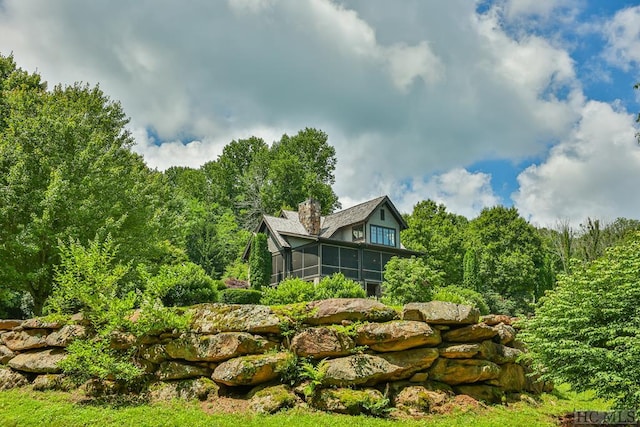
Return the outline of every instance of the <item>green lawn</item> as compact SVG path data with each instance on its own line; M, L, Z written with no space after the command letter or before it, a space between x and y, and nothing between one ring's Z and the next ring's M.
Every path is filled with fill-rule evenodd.
M300 410L292 410L269 416L241 414L234 415L208 414L202 411L200 404L194 402L148 405L117 405L74 403L72 394L57 392L34 392L26 389L0 392L0 427L29 426L52 426L64 427L87 426L108 426L127 427L185 426L276 427L290 426L303 427L341 427L370 426L374 427L459 426L554 426L554 416L571 412L575 409L584 410L603 410L607 408L606 403L596 399L590 394L577 394L564 390L543 396L538 406L520 403L481 409L472 412L435 416L422 420L390 420L367 417L355 417L332 415Z

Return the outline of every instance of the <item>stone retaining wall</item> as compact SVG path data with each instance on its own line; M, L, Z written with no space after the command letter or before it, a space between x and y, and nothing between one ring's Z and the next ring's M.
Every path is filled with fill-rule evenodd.
M113 337L112 347L122 349L136 345L136 363L144 369L150 381L146 392L153 398L189 398L212 399L219 395L244 393L257 411L269 412L297 404L309 405L323 410L347 413L376 413L391 407L410 413L437 412L458 395L464 394L479 400L497 403L522 393L540 393L544 386L526 375L528 369L517 360L523 351L510 317L490 315L481 319L478 311L471 307L441 302L407 304L400 313L376 301L368 299L332 299L312 302L303 307L286 307L277 309L256 305L201 304L190 308L191 328L187 333L166 332L140 338L124 333ZM0 319L0 365L0 390L31 384L36 389L62 388L65 380L56 364L66 356L65 348L72 340L87 334L80 315L67 324L49 323L36 319L21 321ZM299 375L303 361L307 374Z

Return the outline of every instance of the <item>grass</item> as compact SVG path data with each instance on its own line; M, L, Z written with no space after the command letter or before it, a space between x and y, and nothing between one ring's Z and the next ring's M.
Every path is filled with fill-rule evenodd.
M500 426L555 426L554 417L577 410L604 410L608 408L607 403L594 398L592 393L575 394L566 387L562 387L554 393L543 395L538 406L521 402L504 406L494 406L465 413L457 412L446 415L434 415L422 420L391 420L366 417L355 417L327 414L298 409L282 412L275 415L230 414L206 414L198 402L175 402L164 404L131 404L77 403L77 396L60 392L34 392L27 388L0 392L0 427L37 426L60 427L93 426L132 426L141 427L172 426L259 427L281 427L286 426L307 427L347 427L360 426L383 427L430 427L475 426L479 427Z

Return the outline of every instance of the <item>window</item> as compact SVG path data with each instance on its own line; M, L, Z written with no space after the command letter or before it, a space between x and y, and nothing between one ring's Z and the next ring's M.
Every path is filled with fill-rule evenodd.
M283 280L284 264L284 258L279 254L277 255L272 255L272 274L270 284L276 284Z
M322 262L321 271L322 275L330 275L339 272L343 273L346 277L359 280L359 270L360 264L359 257L359 253L357 249L340 247L327 245L322 245Z
M396 230L391 228L383 227L374 225L370 225L370 235L371 243L384 245L387 246L396 246Z
M380 211L380 220L384 221L385 219L385 211L386 210L382 209Z
M318 246L312 246L300 249L295 249L292 253L292 270L291 274L293 277L304 278L314 277L318 275Z
M364 240L364 226L363 224L359 224L352 227L352 241L355 242L359 242Z

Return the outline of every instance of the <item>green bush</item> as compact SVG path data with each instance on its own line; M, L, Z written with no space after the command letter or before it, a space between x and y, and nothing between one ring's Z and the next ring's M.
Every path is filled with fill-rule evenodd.
M442 278L443 274L432 269L420 258L413 257L407 258L392 257L385 267L382 299L392 305L402 305L412 302L426 302L432 299L433 289L442 283Z
M489 307L481 294L471 289L459 287L460 286L452 285L440 288L437 288L433 296L433 300L449 302L477 307L481 314L489 314Z
M162 301L165 306L188 306L200 303L211 302L216 302L218 299L218 291L216 282L206 274L203 268L198 265L191 262L183 262L185 263L174 265L162 265L157 275L154 276L149 280L161 282L156 285L167 289L166 294L162 297Z
M126 350L111 349L111 341L114 335L124 332L130 332L139 337L154 331L160 332L173 329L184 330L189 320L175 309L163 306L161 300L173 284L164 273L151 277L145 268L140 266L137 270L139 277L145 282L143 290L122 292L122 289L135 289L134 285L125 281L131 267L116 262L117 247L108 236L104 241L94 240L86 247L75 241L59 245L61 256L60 266L56 269L54 290L45 309L55 317L66 316L80 310L89 322L90 337L75 340L67 349L68 356L59 365L63 371L77 381L82 382L89 378L112 378L129 385L144 374L136 365L133 359L137 344ZM135 323L129 320L135 306L140 307L140 315Z
M262 296L262 292L257 290L251 289L237 289L229 288L222 291L220 301L227 304L260 304Z
M604 256L588 264L576 262L571 265L571 275L559 275L556 287L548 291L540 300L534 316L524 323L525 327L519 337L529 346L527 354L532 360L535 368L544 378L560 383L567 382L577 391L593 390L602 398L613 399L617 407L632 408L640 406L640 363L640 312L638 304L640 300L640 233L636 233L628 242L607 250Z
M332 275L324 277L315 287L313 300L318 300L332 298L365 298L366 294L361 285L352 280L347 278L341 273L336 273Z
M307 282L298 278L287 278L281 282L276 288L267 288L263 289L263 295L261 301L262 304L269 305L279 305L303 302L314 300L315 292L313 283Z

